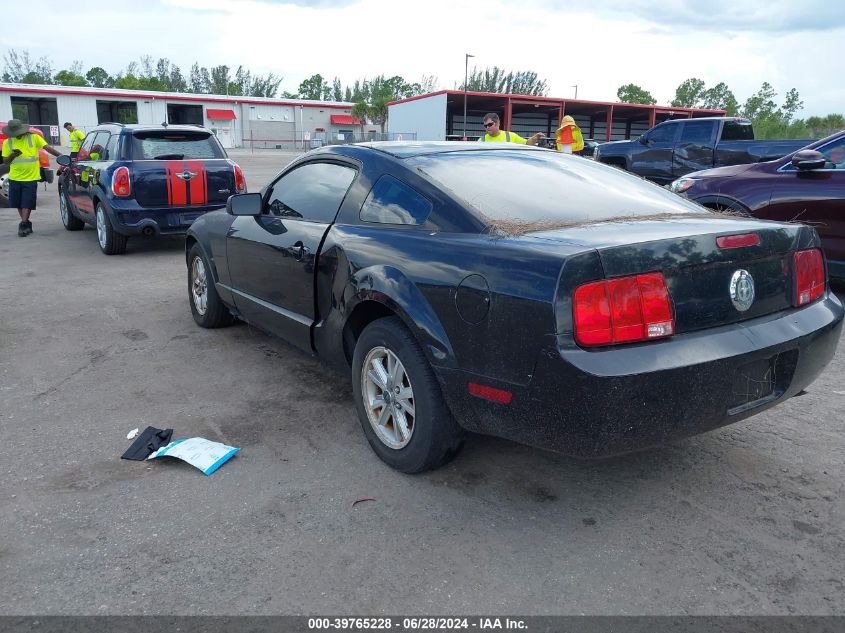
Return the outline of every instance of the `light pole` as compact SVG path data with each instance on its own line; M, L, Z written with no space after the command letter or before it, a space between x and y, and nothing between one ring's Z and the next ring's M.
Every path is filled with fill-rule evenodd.
M467 111L467 92L468 70L468 59L475 56L470 54L465 54L465 71L464 94L464 100L463 123L463 140L467 142L467 133L466 135L467 127L466 123Z
M577 100L578 89L578 85L577 84L570 87L576 88L575 89L575 94L574 99Z

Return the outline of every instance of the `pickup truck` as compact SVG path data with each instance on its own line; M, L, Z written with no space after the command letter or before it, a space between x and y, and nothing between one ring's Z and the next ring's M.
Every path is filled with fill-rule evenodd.
M117 123L104 123L89 131L76 158L61 157L56 161L64 167L59 180L59 200L62 223L68 231L81 230L86 223L96 228L100 249L107 255L124 254L129 237L185 234L193 221L208 212L224 208L229 195L246 192L246 183L242 169L228 158L224 149L211 131L198 125L125 125Z
M596 150L594 160L622 168L660 184L667 184L688 173L709 168L774 160L811 144L815 139L797 140L755 140L751 121L734 117L704 117L691 119L677 119L666 121L652 128L635 140L602 143Z

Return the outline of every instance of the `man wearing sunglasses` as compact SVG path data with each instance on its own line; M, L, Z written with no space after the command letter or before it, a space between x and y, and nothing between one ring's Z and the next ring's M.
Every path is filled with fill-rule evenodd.
M543 137L543 134L538 132L528 139L523 138L514 132L500 130L500 121L499 116L495 113L488 113L483 118L483 124L486 132L478 140L481 142L508 142L520 144L537 145L538 141Z

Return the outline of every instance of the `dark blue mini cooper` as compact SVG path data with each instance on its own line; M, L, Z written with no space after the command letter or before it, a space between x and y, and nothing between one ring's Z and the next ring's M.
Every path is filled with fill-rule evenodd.
M96 227L101 250L108 255L125 253L128 237L135 235L184 234L195 219L208 212L224 208L229 195L247 191L242 169L227 157L225 150L210 130L192 125L128 125L108 123L97 126L87 134L75 161L64 157L56 161L64 167L58 186L62 221L67 231L81 230L86 223Z

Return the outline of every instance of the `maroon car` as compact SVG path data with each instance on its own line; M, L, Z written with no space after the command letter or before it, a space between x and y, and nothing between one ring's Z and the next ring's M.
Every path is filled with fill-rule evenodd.
M828 263L830 276L845 278L845 130L809 145L805 148L774 161L717 168L694 172L671 183L670 189L710 208L734 211L763 219L783 221L796 221L812 225L819 233Z

